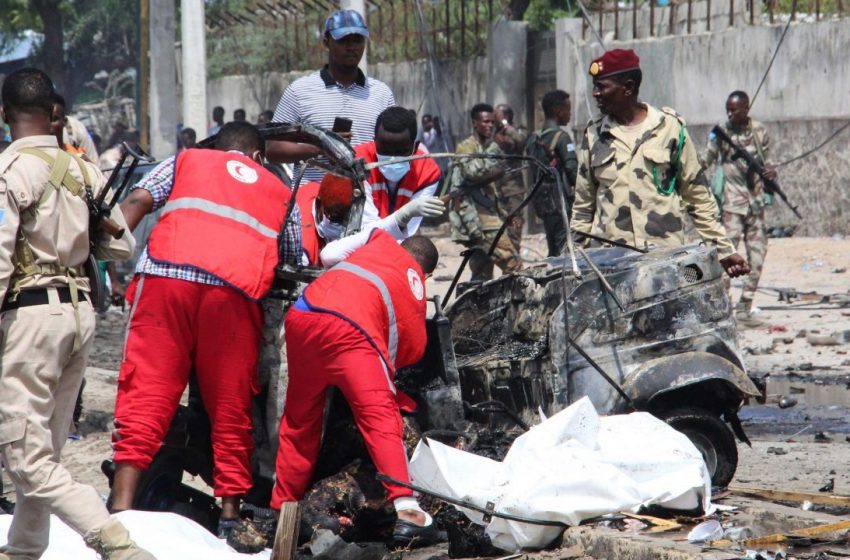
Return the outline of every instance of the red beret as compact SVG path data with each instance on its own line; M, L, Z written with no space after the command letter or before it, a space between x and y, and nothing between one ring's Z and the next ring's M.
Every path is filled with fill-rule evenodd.
M351 206L353 197L353 188L351 179L338 176L331 173L326 173L321 182L318 194L318 198L321 200L323 207L330 209L335 207L342 211L346 211Z
M617 49L606 52L601 56L592 61L589 68L589 74L594 78L601 78L620 73L640 68L640 61L638 56L632 49Z

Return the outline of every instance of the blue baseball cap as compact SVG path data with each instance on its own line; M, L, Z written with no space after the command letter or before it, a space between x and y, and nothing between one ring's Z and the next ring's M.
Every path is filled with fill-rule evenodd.
M366 24L361 14L353 10L340 10L333 13L325 22L325 33L330 35L335 40L339 40L348 35L354 34L361 35L368 38L369 34Z

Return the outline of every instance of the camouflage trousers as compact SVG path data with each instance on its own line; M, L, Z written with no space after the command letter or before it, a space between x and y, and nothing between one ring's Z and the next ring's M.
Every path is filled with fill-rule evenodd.
M468 247L476 249L469 262L471 274L471 281L484 281L493 279L494 265L498 266L504 274L522 269L521 259L517 250L507 233L503 234L499 239L491 259L487 254L498 231L494 230L484 230L483 237L477 241L469 241L463 244Z
M505 273L513 272L521 268L521 261L518 249L512 241L507 232L500 237L491 259L487 254L497 234L502 222L500 217L488 212L479 212L475 205L465 197L450 208L449 213L449 218L452 229L452 240L471 249L476 249L469 261L471 276L471 281L485 281L493 278L494 264Z
M752 210L745 215L735 214L727 212L723 214L723 222L728 237L736 249L742 240L746 251L746 255L751 271L745 278L741 299L737 307L745 311L750 311L762 271L768 244L764 219L764 212L762 208L757 211Z

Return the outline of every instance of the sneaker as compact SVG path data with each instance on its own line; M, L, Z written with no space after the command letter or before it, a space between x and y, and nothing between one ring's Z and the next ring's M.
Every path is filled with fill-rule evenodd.
M444 532L439 531L434 520L428 526L420 526L408 521L399 519L395 525L393 533L393 544L397 547L415 548L427 546L447 540Z
M218 523L217 536L220 539L228 539L235 528L239 519L222 519L220 518Z
M269 542L266 536L251 520L245 519L240 519L235 524L226 538L227 544L237 552L247 554L254 554L262 551L269 546Z

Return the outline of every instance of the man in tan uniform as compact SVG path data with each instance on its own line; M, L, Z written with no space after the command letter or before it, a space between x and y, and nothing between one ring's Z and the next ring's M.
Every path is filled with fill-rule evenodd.
M472 281L485 281L493 278L493 265L497 264L505 274L521 269L521 261L518 253L507 235L503 235L498 242L492 261L486 254L507 213L500 205L496 183L505 171L504 160L483 158L458 159L449 172L452 200L449 213L453 241L475 250L469 261ZM500 155L504 153L500 144L506 144L507 138L504 132L494 132L494 111L492 106L482 103L474 106L471 111L473 134L457 146L456 154L484 153L491 155Z
M684 122L671 108L658 109L637 99L642 76L637 55L631 50L616 49L591 62L589 74L593 77L593 95L603 115L588 123L578 155L579 166L571 228L580 233L590 233L643 248L653 246L678 246L684 244L683 208L689 215L704 243L717 247L720 263L731 277L749 273L748 264L734 249L722 225L716 220L717 208Z
M59 462L95 329L94 312L88 300L89 284L82 270L89 253L89 214L85 199L88 189L95 196L106 182L96 166L60 149L50 130L53 88L50 78L39 70L28 68L12 73L2 85L3 118L10 125L13 142L0 156L0 387L0 448L7 471L16 488L16 509L6 545L0 548L0 560L35 560L47 549L50 514L55 514L84 537L87 544L108 560L150 560L155 557L135 546L122 524L111 518L95 489L72 481L70 474ZM97 245L97 257L103 259L127 258L135 245L127 232L120 240L104 237ZM119 211L111 217L122 227L128 229Z

